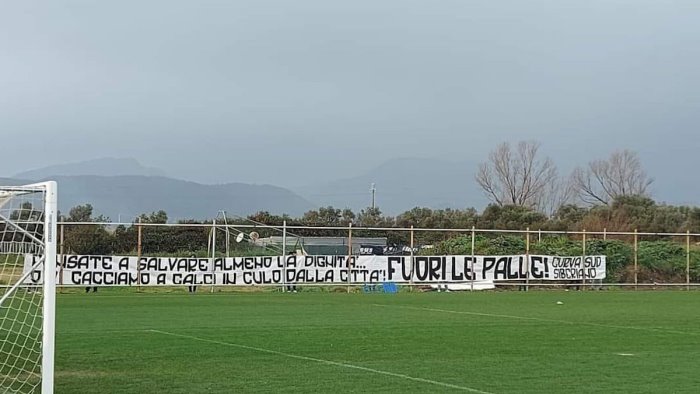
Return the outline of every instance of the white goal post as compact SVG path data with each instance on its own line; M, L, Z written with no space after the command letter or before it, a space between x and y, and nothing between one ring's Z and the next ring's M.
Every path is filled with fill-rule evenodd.
M56 181L19 186L0 186L0 392L25 393L53 393L54 377L56 263L57 187ZM25 266L25 255L34 255L31 266Z

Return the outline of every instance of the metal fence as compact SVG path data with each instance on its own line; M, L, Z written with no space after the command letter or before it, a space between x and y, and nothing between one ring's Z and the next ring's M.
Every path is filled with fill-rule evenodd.
M425 255L536 254L585 255L602 254L607 256L607 276L604 283L583 283L585 287L613 286L641 288L681 287L689 289L700 284L700 233L655 233L632 231L548 231L537 229L513 230L465 228L414 228L337 226L329 227L247 224L226 224L213 221L205 224L89 223L64 222L59 224L59 254L90 254L76 249L88 243L99 234L108 234L106 243L112 242L112 249L102 244L101 254L118 253L122 255L147 256L169 255L186 257L192 255L207 257L261 255L284 255L302 250L307 243L319 244L319 239L334 239L337 244L344 245L346 254L359 254L366 251L362 242L371 242L376 253L377 240L386 240L384 252L409 256ZM528 282L528 286L562 286L562 283L542 283ZM504 286L523 285L519 283L498 283Z

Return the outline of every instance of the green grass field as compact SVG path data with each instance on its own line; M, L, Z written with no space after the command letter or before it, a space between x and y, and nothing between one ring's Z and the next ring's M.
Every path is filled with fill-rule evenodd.
M115 290L102 290L96 294L61 294L58 298L56 391L60 393L170 393L299 392L303 393L392 392L563 393L578 392L695 393L700 390L700 292L633 292L629 291L589 292L535 291L530 292L355 294L311 292L291 293L205 293L136 294Z

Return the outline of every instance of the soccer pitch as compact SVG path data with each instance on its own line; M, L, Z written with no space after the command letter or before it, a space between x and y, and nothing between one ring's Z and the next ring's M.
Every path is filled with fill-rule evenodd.
M642 292L622 291L576 292L551 291L464 293L418 293L380 294L313 292L287 293L210 293L202 291L192 295L185 292L140 294L102 288L98 294L58 294L56 391L60 393L97 393L300 392L304 393L387 392L558 393L584 392L697 393L700 386L700 292Z

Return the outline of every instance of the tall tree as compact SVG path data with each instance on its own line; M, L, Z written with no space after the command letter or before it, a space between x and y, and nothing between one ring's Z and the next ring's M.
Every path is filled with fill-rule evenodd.
M67 225L65 229L65 235L64 243L70 252L80 254L89 254L98 255L110 253L113 249L114 236L107 231L104 224L96 224L92 225ZM93 218L93 208L91 204L84 204L71 208L67 217L63 218L64 222L99 223L103 223L109 220L101 215Z
M328 226L334 226L339 225L343 217L343 212L339 209L337 209L331 206L326 207L322 207L317 210L314 210L306 212L301 219L304 224L308 225L321 226L321 225Z
M359 226L369 227L380 226L386 224L381 212L378 207L366 207L368 208L362 209L357 217L357 222Z
M603 204L607 205L617 198L624 196L647 196L649 187L653 181L644 170L636 153L628 150L613 152L606 160L597 160L589 162L586 168L577 168L572 175L572 183L580 199L584 202L592 205Z
M345 208L342 212L341 217L341 225L347 226L351 223L354 223L356 216L354 212L350 209L349 208Z
M511 205L542 209L542 205L546 200L546 194L552 190L552 184L558 180L557 170L552 160L546 157L542 159L538 153L540 147L539 143L522 141L514 148L507 142L498 145L496 149L490 153L488 160L481 164L475 177L477 182L491 201L499 206Z
M102 215L95 217L92 216L94 210L92 205L88 203L83 205L78 205L70 209L67 217L63 218L63 221L70 222L107 222L110 220Z
M156 212L152 212L149 214L142 214L138 217L142 223L161 224L167 223L168 219L167 213L163 210L160 210Z

